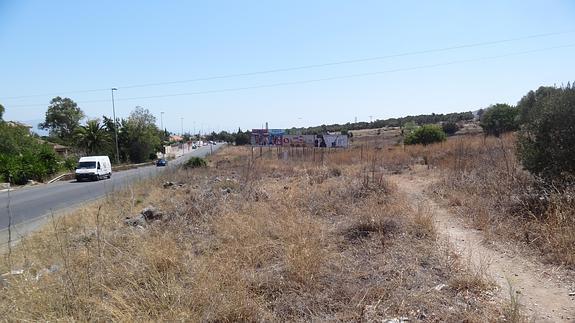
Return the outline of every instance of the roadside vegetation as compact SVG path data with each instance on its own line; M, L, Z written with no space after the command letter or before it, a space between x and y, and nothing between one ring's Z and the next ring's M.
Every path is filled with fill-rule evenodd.
M37 137L30 134L27 128L19 124L5 122L2 117L4 109L0 104L0 182L10 182L18 184L24 184L29 180L41 181L54 174L60 170L63 166L60 159L56 155L52 147L43 142Z
M213 141L233 142L238 145L249 144L249 132L239 129L235 134L223 131L202 136L198 134L184 134L180 142L171 142L169 132L156 126L156 117L148 110L137 106L126 119L114 120L106 116L94 119L87 119L81 108L70 98L55 97L50 102L43 122L39 124L40 128L48 131L48 136L41 137L30 131L27 126L16 122L8 122L3 120L5 108L0 104L0 176L0 182L8 182L19 185L32 181L42 182L61 172L74 170L78 157L88 155L107 155L114 164L118 160L122 163L142 163L156 158L157 152L162 152L164 145L175 144L203 139ZM65 156L58 156L53 148L57 145L65 146ZM117 128L119 155L116 159L115 130Z
M253 160L249 148L229 147L210 158L208 167L177 169L162 177L141 183L67 216L56 218L42 231L24 240L0 266L0 271L22 270L6 277L0 294L0 315L16 320L101 320L292 321L377 321L406 318L425 321L495 321L505 315L493 299L491 282L481 272L469 267L451 250L449 243L439 238L430 215L425 208L410 203L387 178L389 172L380 166L404 164L399 156L384 160L376 149L358 155L358 149L331 152L314 162L311 154L293 154L283 160L271 151Z

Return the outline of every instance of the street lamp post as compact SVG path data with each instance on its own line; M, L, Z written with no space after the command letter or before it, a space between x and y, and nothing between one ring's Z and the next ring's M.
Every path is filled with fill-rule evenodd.
M114 92L115 91L117 91L117 88L111 88L112 102L113 109L114 127L115 136L116 156L116 161L118 165L119 163L119 154L118 135L117 129L118 127L115 112Z

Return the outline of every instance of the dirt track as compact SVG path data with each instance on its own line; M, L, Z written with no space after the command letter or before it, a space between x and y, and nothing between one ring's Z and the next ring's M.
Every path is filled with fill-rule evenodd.
M415 204L432 213L439 233L450 241L457 252L475 269L483 270L498 286L499 298L508 303L510 299L510 286L517 297L524 313L537 322L575 322L575 297L569 297L570 291L555 278L554 268L530 261L516 254L511 254L496 250L486 244L482 232L465 226L462 221L452 214L448 208L442 206L426 195L425 189L434 181L427 172L416 172L416 174L399 175L392 177L398 186Z

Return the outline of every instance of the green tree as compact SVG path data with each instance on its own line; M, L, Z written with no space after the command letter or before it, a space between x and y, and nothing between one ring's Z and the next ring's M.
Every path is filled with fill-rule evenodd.
M59 161L52 147L47 144L42 144L39 139L31 135L26 127L10 125L0 121L0 181L4 180L16 184L24 184L29 180L42 181L59 170L60 166Z
M234 135L226 131L222 131L215 136L215 140L217 140L227 142L234 142Z
M115 145L116 135L115 129L118 128L118 136L120 139L120 134L121 130L119 126L119 122L114 122L113 119L103 115L102 120L102 125L106 132L106 137L108 137L111 143L106 147L109 149L105 150L105 155L109 156L112 163L115 163L117 159L116 156L116 149ZM127 160L124 158L120 157L121 160ZM121 150L120 153L121 156Z
M245 133L240 130L242 129L238 128L238 132L235 135L235 144L239 146L240 145L246 145L250 143L250 134L247 130Z
M155 125L156 119L148 110L138 106L131 113L127 120L122 120L119 137L121 144L124 157L127 156L132 162L139 163L150 159L154 156L156 152L161 150L162 131Z
M486 134L491 135L498 136L503 133L518 130L519 128L519 109L507 104L495 104L486 109L482 115L480 124Z
M555 88L543 87L534 92L530 92L519 102L523 122L518 138L518 155L525 168L535 174L552 181L568 179L572 182L575 178L575 86L570 86L563 88Z
M3 120L3 115L5 111L5 110L4 106L0 104L0 122L4 121Z
M39 127L49 131L51 137L59 139L63 143L68 144L72 142L74 131L79 127L81 118L84 118L84 114L74 101L69 98L62 98L58 96L52 99L45 115L45 121L39 124Z
M522 123L530 123L532 118L537 118L539 114L540 109L543 104L542 102L546 100L551 96L555 95L563 91L559 88L546 86L541 86L535 91L530 91L518 101L517 108L519 109L520 121Z
M484 109L480 109L477 111L477 115L480 120L482 116L485 111Z
M109 134L104 124L102 124L96 119L87 121L86 125L77 128L75 134L75 138L80 148L84 149L89 155L97 155L109 151L112 143L112 139Z
M404 143L408 145L419 144L427 145L433 143L440 142L446 140L446 136L441 127L437 125L423 125L410 133L405 137Z
M0 153L15 155L21 154L25 149L30 148L35 146L38 142L37 140L31 137L28 129L24 127L10 125L6 123L0 123Z

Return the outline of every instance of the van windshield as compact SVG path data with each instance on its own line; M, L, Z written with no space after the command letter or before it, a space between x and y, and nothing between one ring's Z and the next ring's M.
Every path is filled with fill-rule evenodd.
M96 162L94 161L84 161L86 162L81 162L79 163L77 168L80 169L92 169L96 168Z

